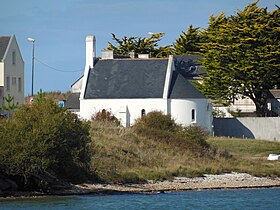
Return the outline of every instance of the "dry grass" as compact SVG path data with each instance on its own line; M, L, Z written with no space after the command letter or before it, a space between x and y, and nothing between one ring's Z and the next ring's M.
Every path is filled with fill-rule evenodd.
M270 153L280 154L280 142L275 142L247 139L236 139L224 138L214 137L216 138L211 137L208 141L211 145L227 151L234 156L231 162L233 170L241 172L246 172L258 176L280 176L280 161L268 161L267 158Z
M114 123L93 121L91 128L92 148L93 152L92 159L92 167L100 181L109 182L120 182L124 183L133 182L144 182L147 180L162 180L171 179L175 176L195 177L205 174L218 174L232 171L249 173L258 176L280 176L280 161L270 161L266 160L269 153L276 153L280 154L280 143L255 140L246 140L209 137L206 143L194 135L191 137L201 140L188 139L174 133L153 130L147 129L125 128L116 127Z
M190 177L199 176L205 173L221 173L226 171L223 166L227 165L226 158L222 158L218 152L208 148L197 150L198 146L188 148L182 145L182 139L174 135L172 141L170 141L170 135L167 139L161 135L157 138L153 131L152 136L153 138L146 133L145 136L143 133L139 134L135 131L135 128L122 128L116 127L113 123L105 122L99 122L93 121L91 133L93 154L92 159L92 166L100 181L111 182L141 182L148 179L157 180L162 180L171 179L175 176L183 176Z

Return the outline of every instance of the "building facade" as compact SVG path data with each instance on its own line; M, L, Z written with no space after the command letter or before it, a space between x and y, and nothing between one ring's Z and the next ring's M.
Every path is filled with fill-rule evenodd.
M0 36L0 108L6 103L5 97L9 96L13 97L13 104L24 104L24 63L15 35L11 36ZM0 110L2 112L4 111Z

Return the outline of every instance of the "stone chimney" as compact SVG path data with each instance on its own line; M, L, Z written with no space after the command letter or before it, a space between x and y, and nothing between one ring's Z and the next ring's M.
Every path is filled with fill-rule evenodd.
M96 40L94 35L88 35L86 38L86 68L93 68L95 59L96 59Z
M102 50L101 53L101 58L104 59L114 59L114 51L112 50Z

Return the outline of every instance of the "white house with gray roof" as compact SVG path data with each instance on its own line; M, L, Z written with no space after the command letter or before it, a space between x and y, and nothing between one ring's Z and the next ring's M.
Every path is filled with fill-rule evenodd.
M24 62L22 57L20 51L15 35L10 36L0 36L0 109L5 101L4 98L9 95L14 98L14 104L24 104ZM0 111L1 113L1 108Z
M90 119L94 113L104 110L110 111L119 119L124 127L132 126L136 119L149 112L154 111L160 111L173 117L177 123L187 126L193 124L199 125L211 130L212 128L212 108L207 98L196 89L190 81L195 79L202 70L196 61L199 56L169 56L169 58L147 58L145 55L144 58L114 58L113 53L106 52L106 56L98 60L95 59L95 40L94 36L88 36L86 40L87 44L86 66L81 87L80 100L80 116L86 119Z

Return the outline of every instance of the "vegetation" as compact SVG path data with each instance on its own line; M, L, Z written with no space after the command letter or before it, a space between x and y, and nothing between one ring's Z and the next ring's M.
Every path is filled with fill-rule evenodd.
M267 107L266 102L269 94L269 90L280 85L279 63L280 57L279 51L280 43L280 31L278 30L280 25L280 8L270 12L265 8L259 8L256 1L235 14L227 17L222 13L216 17L211 16L208 28L203 31L201 35L205 41L202 45L204 58L202 61L203 67L206 69L208 76L203 79L203 83L198 85L201 91L206 95L214 99L218 99L232 103L238 94L249 97L255 103L258 116L264 116L267 111Z
M233 158L230 162L231 166L231 171L241 172L245 172L257 176L280 176L280 161L268 161L267 158L269 154L280 154L280 142L274 142L257 140L233 139L228 138L211 137L207 141L211 146L220 148L221 150L225 150L233 156Z
M178 55L189 54L202 54L201 47L200 45L202 41L201 39L199 28L195 28L191 25L190 25L187 30L186 32L182 32L177 40L175 41L174 46L174 54Z
M143 54L149 54L153 57L166 57L170 54L172 54L172 50L171 46L159 46L158 42L159 42L164 35L165 34L160 32L158 33L153 34L149 37L144 38L136 36L128 37L125 36L121 39L117 38L114 33L112 34L114 42L116 42L116 46L109 42L107 49L110 50L114 50L114 52L118 55L120 55L129 56L131 52L135 53L136 55Z
M164 115L158 112L152 112L137 121L133 128L124 129L120 127L116 127L115 124L107 121L93 121L91 127L92 147L93 151L92 162L92 167L100 181L111 182L143 182L148 179L159 180L171 179L175 176L185 176L190 177L199 176L205 173L220 173L226 171L225 166L228 165L226 160L229 158L228 154L211 147L205 140L207 135L204 130L198 127L190 127L184 128L175 124L173 119L169 115ZM158 120L157 124L154 118Z
M16 105L14 102L14 97L9 94L5 97L4 98L4 106L3 104L1 108L0 106L0 111L1 109L8 112L8 118L11 117L12 114L14 110L16 110L18 107L18 102Z
M54 91L50 91L52 92L44 92L45 96L47 100L51 100L55 102L56 103L60 101L66 101L69 97L71 94L71 92L70 91L66 92ZM28 104L29 102L29 96L25 97L25 103Z
M79 182L88 178L89 172L89 165L90 155L88 147L89 141L89 125L79 119L76 115L71 113L60 107L53 102L45 99L41 92L34 100L32 106L28 105L21 106L14 114L10 120L4 120L0 121L0 171L11 178L16 181L20 189L26 189L48 191L53 184L59 179L74 182Z
M47 191L58 185L60 179L72 182L81 182L88 179L96 181L115 183L138 183L150 180L164 180L171 179L175 176L195 177L205 174L218 174L232 171L249 173L258 176L280 176L280 162L266 160L269 153L280 153L280 143L255 140L246 140L222 138L209 138L207 132L201 128L196 126L183 127L176 124L172 118L159 112L151 112L139 119L132 128L123 128L116 125L113 115L106 111L106 116L101 112L94 117L90 125L86 122L81 121L73 114L58 106L53 102L45 99L42 93L37 95L32 106L25 105L19 108L11 119L0 121L0 172L16 182L21 190L36 190Z

